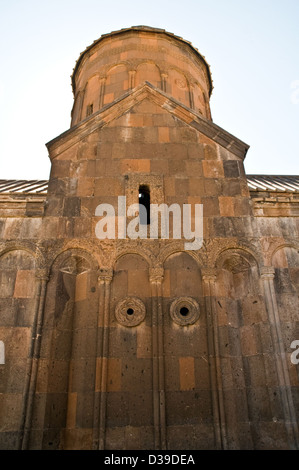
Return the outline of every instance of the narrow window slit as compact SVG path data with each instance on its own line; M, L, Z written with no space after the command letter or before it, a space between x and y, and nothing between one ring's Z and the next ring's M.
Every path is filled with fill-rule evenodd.
M139 188L139 205L145 206L146 214L145 211L140 211L140 224L143 225L149 225L150 223L150 191L148 186L144 185L140 185Z

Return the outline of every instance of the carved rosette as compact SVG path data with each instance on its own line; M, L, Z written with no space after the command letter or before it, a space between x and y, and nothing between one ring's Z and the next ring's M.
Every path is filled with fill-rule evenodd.
M116 305L115 312L115 317L118 322L122 325L128 327L134 327L140 324L145 319L146 313L146 309L144 304L139 298L133 297L127 297L121 301Z
M181 326L187 326L195 323L199 318L200 314L200 310L198 302L194 299L190 297L180 297L172 302L170 309L170 316L174 322Z

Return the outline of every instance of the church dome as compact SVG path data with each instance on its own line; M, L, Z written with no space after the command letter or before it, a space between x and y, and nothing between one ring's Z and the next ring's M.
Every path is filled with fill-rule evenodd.
M120 98L131 90L145 82L149 82L155 87L206 118L211 119L209 100L212 90L212 80L209 66L204 58L191 43L164 30L145 26L136 26L124 29L103 35L85 50L79 56L72 75L72 85L74 96L74 104L72 112L72 126Z

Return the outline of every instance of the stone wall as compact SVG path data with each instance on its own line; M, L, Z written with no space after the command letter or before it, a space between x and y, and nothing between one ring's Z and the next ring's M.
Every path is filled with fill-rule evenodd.
M298 298L299 248L297 216L282 212L279 217L256 214L247 183L243 162L248 146L153 84L144 83L95 113L48 144L52 167L43 213L7 212L7 205L0 221L0 306L0 338L5 348L5 361L0 366L0 448L7 449L298 449L298 366L290 361L292 340L299 339ZM118 196L126 196L127 206L138 201L140 186L149 189L152 204L203 204L203 246L199 249L186 251L183 239L175 239L171 229L169 238L143 239L97 239L98 204L108 203L114 208L118 224Z

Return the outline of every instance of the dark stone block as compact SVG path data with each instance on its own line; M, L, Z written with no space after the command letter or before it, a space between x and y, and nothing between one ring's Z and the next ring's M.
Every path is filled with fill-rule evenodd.
M223 161L224 175L228 178L236 178L240 176L238 161L234 160L225 160L227 161Z
M63 215L69 217L76 217L80 216L80 212L81 204L80 198L76 197L69 197L65 198L64 203Z
M166 417L168 425L172 426L173 425L195 425L199 423L211 423L212 419L212 399L210 390L193 390L189 391L166 391Z
M9 432L4 432L4 431L0 433L0 450L18 450L18 446L19 434L17 431Z

